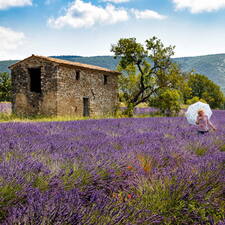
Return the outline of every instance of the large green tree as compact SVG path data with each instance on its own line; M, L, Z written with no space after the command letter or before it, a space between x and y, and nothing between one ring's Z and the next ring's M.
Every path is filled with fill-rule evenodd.
M209 80L206 76L199 74L192 74L189 76L188 83L188 84L191 89L191 94L190 99L194 97L198 97L199 99L203 99L213 108L221 108L224 106L224 102L225 98L223 93L218 85L216 85L213 81Z
M11 89L12 89L11 85L11 81L10 74L6 72L2 72L4 73L0 73L0 101L11 101Z
M124 38L119 40L117 44L113 45L111 51L115 53L115 58L120 56L119 69L122 73L119 84L120 86L120 97L125 103L127 107L126 113L131 116L133 112L134 107L143 102L148 102L150 98L155 98L158 94L161 89L166 89L173 88L177 87L179 82L183 79L179 68L176 64L172 62L171 58L174 54L174 46L165 47L161 40L156 37L146 40L146 44L145 46L137 42L135 38Z

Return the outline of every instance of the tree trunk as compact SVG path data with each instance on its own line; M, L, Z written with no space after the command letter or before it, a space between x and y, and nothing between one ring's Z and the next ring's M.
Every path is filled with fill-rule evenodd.
M133 103L128 103L127 108L125 110L123 114L129 117L133 117L134 113L134 109L135 107Z

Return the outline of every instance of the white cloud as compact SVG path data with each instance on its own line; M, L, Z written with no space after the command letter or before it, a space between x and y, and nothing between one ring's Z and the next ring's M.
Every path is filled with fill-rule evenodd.
M119 22L127 21L129 18L127 10L121 8L117 8L109 3L106 7L96 6L89 2L88 3L84 2L81 0L75 0L70 6L67 10L65 15L57 18L56 19L52 18L48 21L49 25L55 28L61 28L65 26L70 26L74 28L90 27L93 26L97 24L115 24Z
M146 10L142 11L136 9L132 9L132 13L134 14L137 19L156 19L161 20L166 18L166 16L162 15L155 11L150 10Z
M30 5L32 5L32 0L0 0L0 10L2 9L6 9L12 7L20 7Z
M9 28L3 27L0 26L0 41L1 45L0 50L0 54L1 58L4 58L6 56L10 56L10 52L17 49L23 42L23 41L25 38L25 37L24 33L21 32L17 32Z
M206 11L204 12L209 12L218 10L222 8L225 8L225 0L172 0L175 5L177 10L183 9L187 9L191 11L193 13L200 13Z
M103 0L103 2L107 2L118 3L130 2L130 0Z

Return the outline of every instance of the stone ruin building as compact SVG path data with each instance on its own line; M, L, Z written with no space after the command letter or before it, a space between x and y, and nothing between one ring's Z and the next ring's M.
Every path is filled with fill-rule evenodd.
M58 116L76 116L81 117L109 115L115 111L118 103L118 93L117 82L119 73L108 69L96 66L47 57L33 55L10 66L11 71L13 92L12 111L18 115L35 115Z

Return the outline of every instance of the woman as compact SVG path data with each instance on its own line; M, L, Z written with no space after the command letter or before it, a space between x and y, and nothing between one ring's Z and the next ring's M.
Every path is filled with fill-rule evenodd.
M205 113L203 109L202 109L198 111L198 115L197 118L196 123L198 126L198 132L199 134L203 134L208 133L210 128L212 128L215 132L216 128L216 127L212 124L210 120L209 120L207 115L205 115Z

